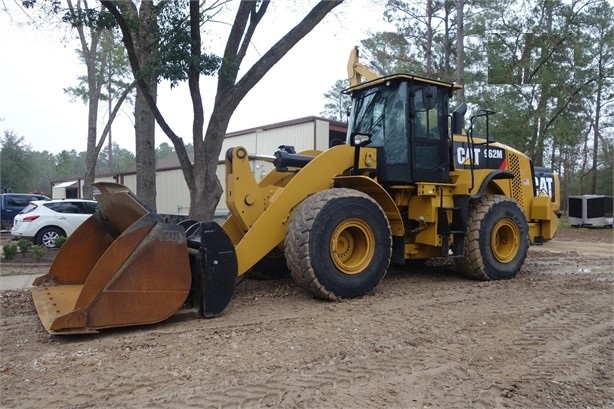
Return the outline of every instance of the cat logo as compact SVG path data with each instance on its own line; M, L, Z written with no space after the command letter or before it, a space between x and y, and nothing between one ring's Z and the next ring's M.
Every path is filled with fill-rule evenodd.
M543 192L549 195L554 201L554 196L553 185L554 179L552 175L548 175L544 174L544 175L535 176L535 182L538 192Z
M458 163L464 166L479 166L479 160L480 148L474 148L472 153L470 148L466 148L461 146L459 146L456 151L457 163Z
M481 144L478 146L474 146L464 143L454 142L453 148L455 163L458 166L467 169L467 168L482 169L506 169L507 163L504 149L498 147Z

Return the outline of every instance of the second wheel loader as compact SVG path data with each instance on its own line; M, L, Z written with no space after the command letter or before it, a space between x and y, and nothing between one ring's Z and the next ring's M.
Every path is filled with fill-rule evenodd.
M257 183L253 175L247 150L238 146L226 152L226 200L230 214L224 223L188 221L173 226L165 223L125 187L110 183L98 183L100 212L89 219L65 242L48 274L39 278L32 293L43 326L52 333L91 333L103 328L160 322L188 303L198 308L202 316L219 315L231 300L237 278L254 269L289 271L293 279L316 297L331 300L359 297L373 290L383 278L390 264L403 265L408 261L440 257L453 258L459 272L480 280L512 279L521 269L530 244L552 239L558 226L558 178L554 182L551 196L537 189L532 161L517 150L491 140L488 134L480 139L463 130L466 105L449 112L449 100L459 85L403 74L381 76L359 64L356 49L349 60L352 106L346 143L323 151L295 152L291 146L282 146L275 154L275 169Z

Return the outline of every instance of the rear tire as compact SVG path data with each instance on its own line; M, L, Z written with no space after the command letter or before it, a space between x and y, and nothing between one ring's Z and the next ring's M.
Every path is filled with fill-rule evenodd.
M315 193L300 204L293 215L287 233L285 243L285 253L288 266L295 282L319 298L330 300L359 297L373 290L384 276L389 265L392 248L392 239L389 223L381 207L368 195L352 189L336 188Z
M457 269L469 277L482 280L497 280L514 278L520 270L526 257L529 245L528 230L528 224L523 211L515 201L505 196L499 195L490 195L481 198L473 202L470 210L465 240L464 256L456 261Z
M55 240L61 236L66 236L65 232L58 228L54 227L45 227L38 232L36 238L37 244L44 246L47 248L55 248Z

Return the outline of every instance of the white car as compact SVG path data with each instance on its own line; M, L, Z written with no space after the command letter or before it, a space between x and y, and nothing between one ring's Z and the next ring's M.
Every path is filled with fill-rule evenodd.
M20 213L15 216L11 233L12 239L17 240L25 238L31 240L40 245L50 248L55 247L55 239L61 236L68 237L88 218L99 210L97 202L93 200L73 199L57 199L59 200L40 201L33 201L25 208Z

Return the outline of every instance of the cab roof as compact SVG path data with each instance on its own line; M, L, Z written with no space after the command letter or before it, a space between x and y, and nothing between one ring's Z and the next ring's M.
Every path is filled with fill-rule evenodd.
M411 80L450 89L450 91L453 91L464 88L461 84L457 84L453 82L446 82L408 74L394 74L392 75L386 76L362 83L353 87L343 90L343 93L349 94L355 91L371 88L391 80L409 81Z

